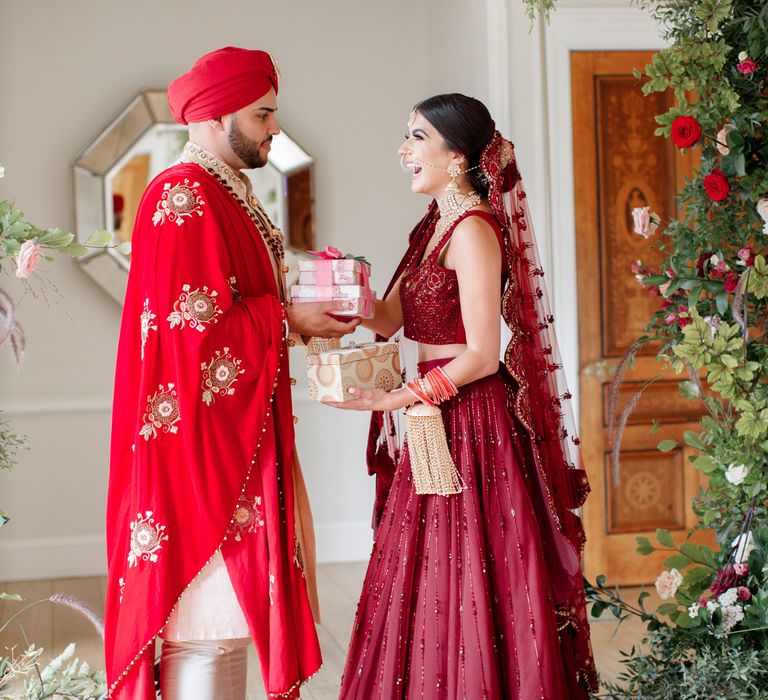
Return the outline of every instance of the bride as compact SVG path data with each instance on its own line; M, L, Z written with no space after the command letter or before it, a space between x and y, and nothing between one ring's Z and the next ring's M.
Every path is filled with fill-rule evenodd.
M501 138L485 105L458 93L427 98L414 108L400 153L404 168L411 173L411 191L432 197L427 213L410 235L408 249L372 319L363 323L384 340L403 327L404 335L419 344L419 375L399 391L349 389L355 397L335 407L374 411L369 449L369 468L377 475L376 538L355 621L340 695L341 699L520 699L575 700L596 689L580 563L584 537L578 514L589 489L580 462L550 316L521 180L511 143ZM391 413L413 405L408 414L408 440L402 450L393 449ZM500 314L513 334L500 364Z

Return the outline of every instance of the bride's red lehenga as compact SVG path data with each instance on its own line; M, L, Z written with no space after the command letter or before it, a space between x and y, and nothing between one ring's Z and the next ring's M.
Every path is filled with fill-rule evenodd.
M497 134L481 157L481 167L489 182L489 200L504 252L504 292L501 312L513 335L498 373L461 387L458 396L441 406L452 457L467 488L455 496L415 494L407 448L392 456L383 414L374 414L369 448L369 468L377 475L376 530L375 543L354 625L340 697L345 700L499 700L579 700L598 686L589 639L580 559L585 539L578 512L589 490L567 404L569 397L564 382L522 185L511 144ZM439 215L434 203L411 235L409 248L393 279L404 275L401 285L405 336L438 345L461 341L463 330L455 273L437 264L439 249L421 261ZM450 362L449 358L419 365L422 375L435 365Z

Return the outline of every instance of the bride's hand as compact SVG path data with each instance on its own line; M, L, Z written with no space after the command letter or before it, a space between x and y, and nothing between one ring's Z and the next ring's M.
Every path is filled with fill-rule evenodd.
M336 402L324 401L325 405L348 410L369 411L395 411L403 408L414 401L411 394L405 390L389 392L379 389L362 389L358 387L350 387L347 391L356 398L342 402Z

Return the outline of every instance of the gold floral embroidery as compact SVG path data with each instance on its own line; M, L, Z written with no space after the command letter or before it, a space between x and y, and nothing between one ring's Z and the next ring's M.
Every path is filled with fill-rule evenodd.
M172 186L170 182L164 183L164 189L153 216L153 224L156 226L163 223L167 220L181 226L186 218L190 218L195 214L202 217L205 203L202 196L198 194L199 182L190 183L186 177L183 182Z
M232 386L237 380L238 376L245 373L245 369L240 369L241 361L230 354L229 348L225 346L224 350L217 350L214 358L208 363L202 363L200 367L203 371L202 388L202 399L208 406L213 403L217 395L223 396L235 394Z
M165 532L166 526L155 522L152 511L146 511L143 517L140 512L136 516L136 520L130 523L130 550L128 556L129 567L137 566L140 560L145 561L158 562L158 553L162 548L162 542L169 540ZM122 588L124 584L121 583L121 598L122 596Z
M236 506L228 533L235 535L234 540L241 541L243 534L255 532L257 528L265 525L261 511L262 498L259 496L254 496L251 500L241 496Z
M158 327L157 325L152 323L157 316L149 309L149 299L147 298L144 303L143 311L140 317L141 325L141 359L143 360L145 356L145 347L150 330L157 331Z
M147 441L158 436L158 430L164 433L178 433L177 423L180 419L179 404L173 382L169 383L167 389L160 385L158 391L148 397L148 403L144 418L145 422L139 432Z
M218 292L205 286L192 290L190 284L183 284L182 292L174 304L174 310L167 318L171 329L177 327L184 328L187 322L190 327L202 332L205 330L205 325L218 323L218 318L223 312L217 301Z

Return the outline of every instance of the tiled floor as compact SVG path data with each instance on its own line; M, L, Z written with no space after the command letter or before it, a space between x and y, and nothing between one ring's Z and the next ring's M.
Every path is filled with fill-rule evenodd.
M324 666L301 693L304 700L336 700L355 609L365 570L365 563L321 564L318 575L323 623L318 629L324 657ZM77 655L95 667L103 667L103 654L100 640L89 622L71 610L59 605L43 604L32 608L19 618L28 639L49 652L59 653L70 640L77 642ZM55 592L72 594L99 612L103 610L105 578L78 578L1 584L0 591L20 593L27 601L48 597ZM593 645L599 672L606 678L613 679L620 669L620 650L629 648L640 641L643 632L633 619L624 624L616 638L611 639L616 623L607 617L592 623ZM261 700L265 697L260 678L255 653L251 649L249 661L249 700ZM18 626L14 623L0 638L0 648L16 645L24 649L23 636ZM21 603L0 601L0 626L21 607ZM633 602L637 595L637 590L629 590L625 592ZM646 606L653 604L654 598L648 598Z

